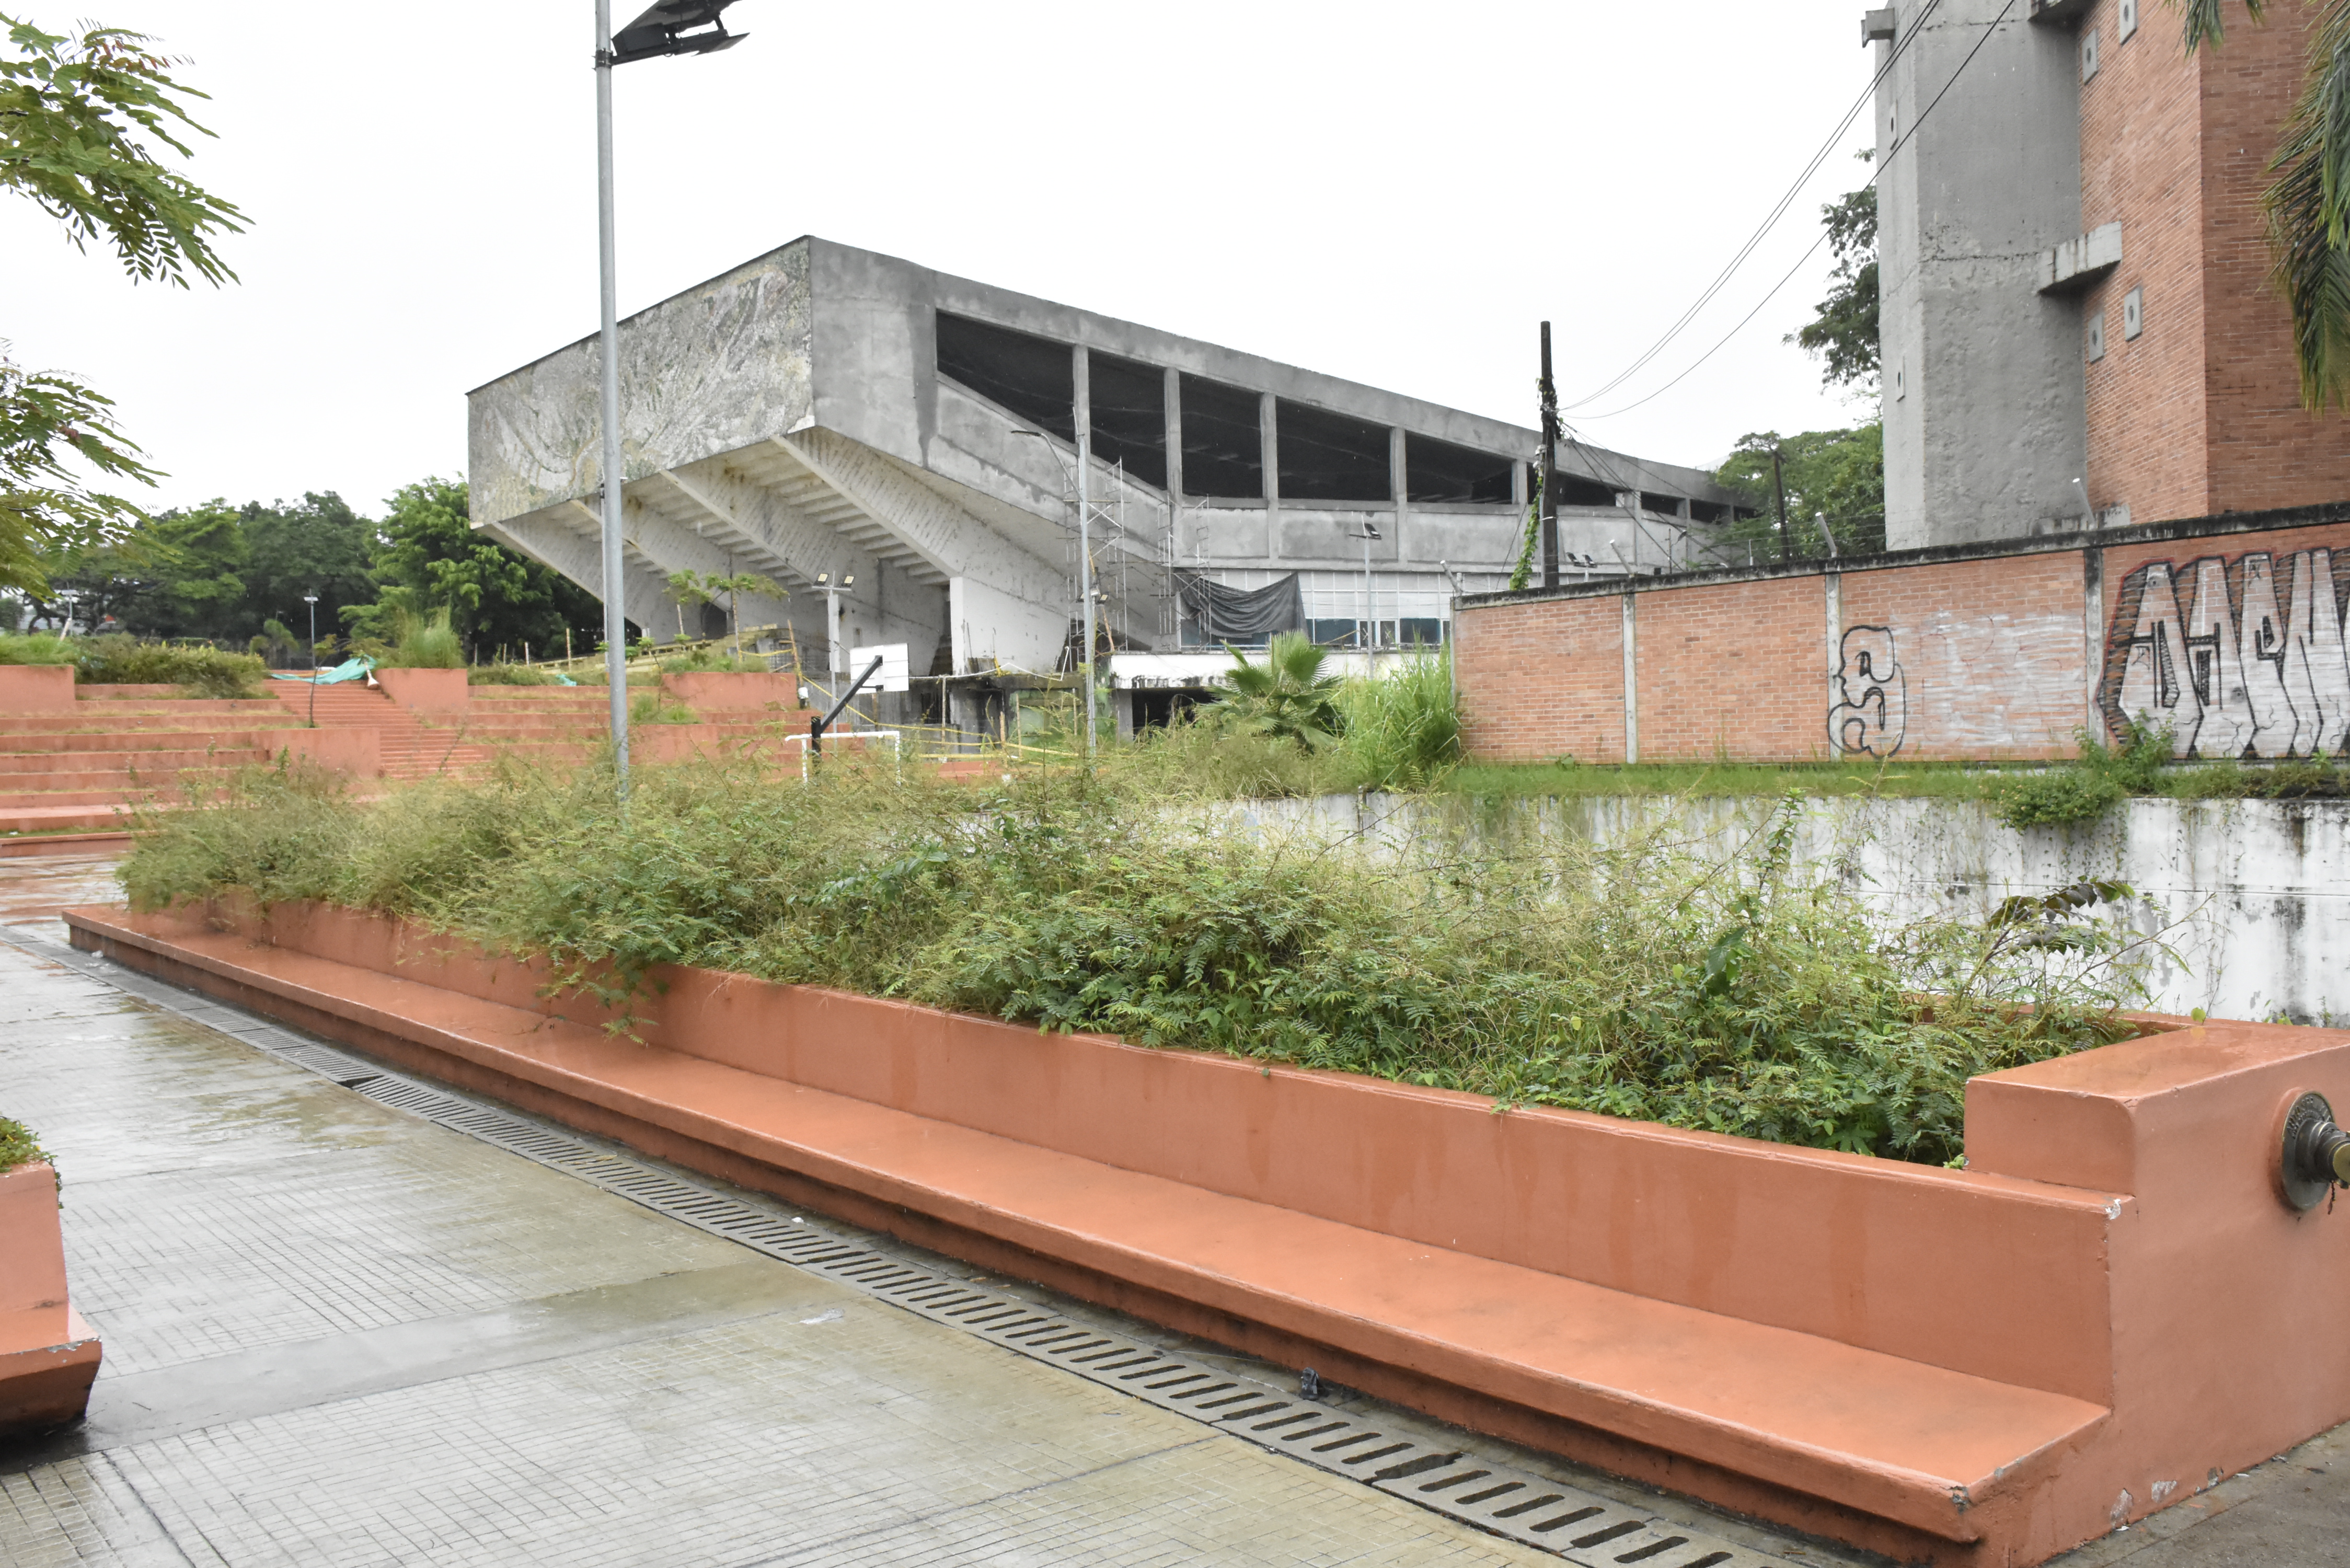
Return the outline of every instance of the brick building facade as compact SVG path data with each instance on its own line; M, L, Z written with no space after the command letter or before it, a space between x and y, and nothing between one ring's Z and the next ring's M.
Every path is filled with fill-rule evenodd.
M1878 127L1889 544L1917 547L2316 504L2350 497L2350 421L2303 410L2285 304L2273 287L2260 200L2282 123L2299 91L2318 7L2305 0L2278 0L2260 26L2231 6L2224 45L2187 55L2178 9L2155 0L2027 0L2029 9L1982 0L1909 0L1866 21L1881 69Z

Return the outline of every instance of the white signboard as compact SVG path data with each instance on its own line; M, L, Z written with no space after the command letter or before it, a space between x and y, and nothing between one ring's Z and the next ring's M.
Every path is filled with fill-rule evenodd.
M860 688L860 691L904 692L910 690L908 644L899 643L852 649L846 678L852 680L878 656L884 659L880 670Z

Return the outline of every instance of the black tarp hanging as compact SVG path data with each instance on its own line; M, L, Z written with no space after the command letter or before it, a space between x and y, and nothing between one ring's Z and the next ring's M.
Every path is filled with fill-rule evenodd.
M1201 641L1260 647L1276 633L1303 630L1304 620L1298 574L1293 573L1258 589L1237 589L1194 573L1178 570L1176 576L1185 618L1196 625Z

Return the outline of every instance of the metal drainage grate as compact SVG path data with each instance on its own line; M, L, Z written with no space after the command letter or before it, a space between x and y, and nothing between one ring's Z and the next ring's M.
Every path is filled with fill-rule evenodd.
M779 1215L507 1112L404 1076L254 1015L21 929L0 928L0 940L108 982L159 1008L219 1031L362 1095L568 1174L670 1217L942 1324L1418 1505L1591 1568L1793 1568L1785 1560L1699 1533L1592 1493L1454 1449L1442 1449L1333 1408L1306 1393L1286 1391L1047 1312L1023 1299L930 1272L801 1220Z

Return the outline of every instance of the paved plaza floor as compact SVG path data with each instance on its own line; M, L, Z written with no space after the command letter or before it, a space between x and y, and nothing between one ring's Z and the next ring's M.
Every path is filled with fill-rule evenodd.
M19 944L61 937L55 908L115 897L106 860L0 859L0 1112L32 1124L59 1159L71 1286L107 1348L88 1421L61 1436L0 1450L0 1563L23 1568L71 1564L1555 1564L1561 1558L1500 1539L771 1259L457 1132L391 1109ZM2349 1564L2350 1496L2337 1434L2064 1561L2073 1568ZM1740 1545L1808 1564L1863 1562L1494 1443L1481 1446L1505 1461L1619 1498ZM898 1249L946 1273L960 1265ZM1174 1343L1122 1319L1127 1334Z

